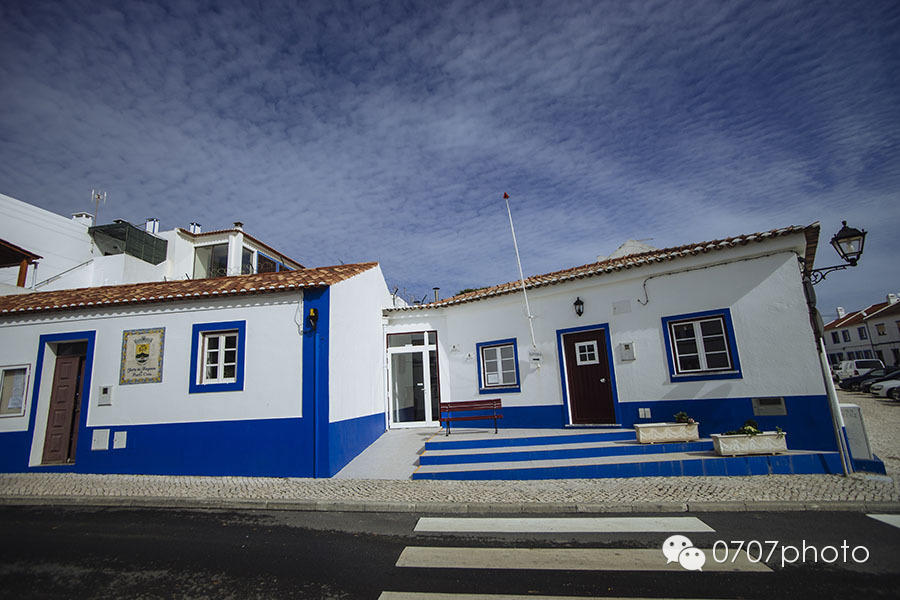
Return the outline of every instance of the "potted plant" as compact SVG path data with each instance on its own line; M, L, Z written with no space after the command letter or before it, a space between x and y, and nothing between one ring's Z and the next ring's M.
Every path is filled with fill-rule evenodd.
M698 423L685 412L681 411L673 415L676 421L670 422L635 424L634 427L638 443L647 444L671 442L678 442L695 441L699 439Z
M787 450L786 441L786 433L777 426L775 431L761 431L755 421L751 419L745 422L743 426L738 429L719 434L711 434L716 454L726 456L731 456L753 454L776 454Z

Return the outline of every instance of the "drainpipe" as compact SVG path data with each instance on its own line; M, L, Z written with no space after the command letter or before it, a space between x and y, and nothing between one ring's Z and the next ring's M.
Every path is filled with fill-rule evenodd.
M834 433L841 460L843 475L847 476L853 470L845 435L845 427L840 411L839 402L829 368L827 358L823 336L824 324L816 307L816 298L811 278L805 273L803 279L803 288L809 311L810 324L813 331L815 343L820 365L820 369L828 398Z

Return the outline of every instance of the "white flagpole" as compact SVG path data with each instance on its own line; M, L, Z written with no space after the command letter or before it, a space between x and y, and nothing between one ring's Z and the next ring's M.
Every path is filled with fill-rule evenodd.
M530 310L521 262L517 244L515 232L509 202L509 197L508 193L504 193L504 197L508 214L514 245L520 277L520 279L530 331L532 343L532 349L536 351L536 342L533 325L533 316Z

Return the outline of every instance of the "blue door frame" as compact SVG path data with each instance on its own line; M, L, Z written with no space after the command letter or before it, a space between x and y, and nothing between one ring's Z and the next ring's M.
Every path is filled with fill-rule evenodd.
M568 395L568 381L564 357L563 336L572 333L594 330L603 330L606 343L607 358L611 388L611 393L616 423L622 423L621 418L613 360L609 327L608 323L602 323L585 326L556 330L559 368L566 424L572 425L572 418L570 402Z

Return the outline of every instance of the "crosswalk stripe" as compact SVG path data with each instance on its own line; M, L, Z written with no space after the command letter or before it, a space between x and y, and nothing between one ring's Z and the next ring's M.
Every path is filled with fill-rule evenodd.
M397 567L483 569L631 571L686 571L678 562L667 563L660 549L538 548L484 548L462 547L405 547L396 563ZM772 572L764 563L751 563L743 553L733 562L718 563L710 560L703 566L702 571L725 572ZM706 550L706 555L711 558L712 550Z
M696 517L592 517L558 518L455 518L421 517L415 528L415 532L469 533L473 532L492 533L581 533L670 532L714 532L715 530Z
M383 591L378 600L650 600L643 598L603 597L570 596L528 595L493 594L466 594L411 592L403 592ZM653 600L668 600L664 598L654 598ZM691 600L689 599L678 599L682 600Z
M867 516L874 519L896 527L900 528L900 515L896 514L867 514Z

